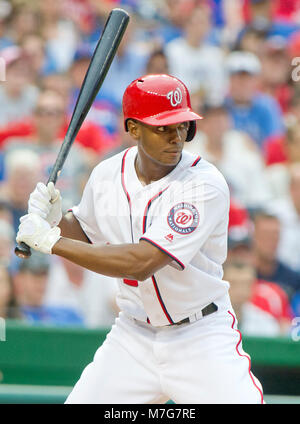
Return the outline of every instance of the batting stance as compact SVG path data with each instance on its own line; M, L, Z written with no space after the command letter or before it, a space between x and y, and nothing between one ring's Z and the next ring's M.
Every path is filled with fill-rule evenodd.
M262 387L251 371L250 358L243 350L236 319L228 294L229 283L223 280L222 265L226 257L229 201L229 191L224 178L216 168L205 160L183 151L184 143L193 140L199 115L191 110L190 98L186 86L176 78L166 75L147 75L132 82L123 94L124 127L138 144L98 164L92 172L79 204L62 217L60 195L51 182L47 187L40 182L29 198L29 213L22 218L16 242L24 242L34 249L47 254L56 254L95 272L117 278L119 282L118 304L121 312L102 346L96 352L93 361L87 366L65 403L164 403L170 398L176 403L263 403Z

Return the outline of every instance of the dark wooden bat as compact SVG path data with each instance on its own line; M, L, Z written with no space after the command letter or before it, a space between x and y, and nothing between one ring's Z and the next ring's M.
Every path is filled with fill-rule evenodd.
M90 64L81 87L68 129L47 183L52 182L55 184L58 176L64 164L70 149L83 122L106 76L129 22L129 16L127 12L118 8L114 8L111 12L107 20L104 28L91 59ZM27 258L32 254L29 246L22 242L15 247L15 252L18 257Z

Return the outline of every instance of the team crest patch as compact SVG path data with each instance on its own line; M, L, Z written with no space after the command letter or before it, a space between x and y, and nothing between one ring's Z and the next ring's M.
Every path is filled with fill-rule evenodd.
M172 230L178 233L183 234L189 234L193 232L197 227L199 223L199 213L195 206L189 203L180 203L171 208L167 218L168 223Z

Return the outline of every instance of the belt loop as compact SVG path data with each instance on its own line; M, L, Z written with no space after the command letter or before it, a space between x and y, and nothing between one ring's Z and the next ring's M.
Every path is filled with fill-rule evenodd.
M191 323L192 323L196 321L200 318L202 317L202 313L200 311L199 315L201 315L200 317L196 316L199 314L196 313L189 317L190 324Z

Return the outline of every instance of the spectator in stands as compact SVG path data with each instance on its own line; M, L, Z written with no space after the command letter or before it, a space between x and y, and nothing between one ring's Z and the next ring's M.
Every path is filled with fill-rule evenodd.
M65 102L59 93L52 91L43 91L39 96L34 113L34 123L35 133L26 138L22 137L10 138L5 145L5 154L15 151L17 153L19 149L26 150L33 152L38 156L39 164L43 174L41 181L47 181L56 158L61 144L61 138L58 139L59 133L65 122ZM63 207L65 211L80 199L81 192L89 170L87 158L83 149L78 145L74 145L71 150L65 163L59 179L57 185L63 194L64 202Z
M169 42L175 39L183 36L184 28L186 21L192 14L195 6L195 0L167 0L160 3L161 9L162 7L161 14L165 19L163 23L157 31L157 35L159 38L161 45L164 46Z
M6 200L4 200L0 199L0 220L4 221L12 225L13 221L13 219L11 211L9 202Z
M43 76L57 71L57 66L54 59L51 55L46 48L45 42L41 36L37 34L30 34L23 38L20 44L29 61L30 65L30 74L32 83L38 85L40 84L40 80Z
M257 25L247 25L237 38L234 50L244 51L254 53L257 57L261 58L264 47L264 43L267 37L267 32L263 26Z
M289 196L290 168L294 166L294 164L300 163L300 121L297 120L295 116L291 116L286 119L286 133L284 137L276 138L270 140L265 147L265 159L268 166L267 167L265 173L266 178L269 188L272 200L282 199Z
M44 301L47 285L50 264L47 256L33 252L30 258L21 261L18 271L15 272L13 276L14 291L17 304L24 320L33 323L39 323L51 325L78 325L83 326L82 318L73 309L68 308L49 306L44 306Z
M116 280L87 270L65 259L56 257L51 264L47 288L45 295L45 305L52 307L58 307L69 308L76 312L82 319L82 320L87 327L108 327L112 325L118 313L118 309L115 301L117 289Z
M288 266L284 264L277 258L281 227L279 219L273 214L259 211L254 217L254 235L253 239L254 257L255 265L258 279L261 280L277 283L287 294L290 301L296 293L300 291L300 273L294 271Z
M300 122L300 91L296 89L290 101L289 108L289 114L293 116L296 120ZM299 53L300 55L300 50Z
M18 2L12 1L12 10L9 16L9 26L8 35L14 45L18 45L26 36L30 34L37 33L39 25L38 8L39 7L37 2L30 2L26 1Z
M108 151L107 155L104 156L103 159L104 160L108 158L125 150L126 149L136 145L136 143L126 130L125 132L124 124L124 120L123 113L119 113L118 128L118 134L117 147L114 148Z
M148 60L146 67L146 73L149 74L169 74L169 69L168 60L164 51L160 49L158 50L154 50L151 54Z
M252 240L248 232L243 229L245 228L234 228L229 235L228 240L228 249L227 258L228 262L235 261L244 261L252 265L254 261L253 254Z
M276 36L266 39L263 45L263 49L261 55L262 72L261 79L261 87L263 92L268 94L277 100L283 113L287 113L293 92L293 88L291 82L291 78L292 70L290 57L287 50L287 42L283 37Z
M6 178L0 188L0 199L8 203L13 217L13 222L12 222L15 233L17 232L20 217L27 213L27 207L28 199L30 194L41 177L40 170L40 157L34 152L19 148L6 155L5 162Z
M0 317L5 319L14 318L20 318L20 313L17 306L16 301L14 297L13 290L12 278L8 268L0 262Z
M10 20L12 12L12 7L11 3L6 0L1 1L0 16L0 51L5 48L14 44L13 40L11 38L8 30L10 26Z
M165 50L169 63L170 73L183 80L193 95L195 92L204 91L206 102L213 103L220 102L223 98L225 93L223 63L224 55L222 50L218 47L207 44L205 39L211 27L211 8L207 5L195 8L190 17L186 20L184 28L184 35L171 41L165 46Z
M107 76L105 79L97 98L97 100L107 101L117 108L119 112L121 109L123 94L126 88L132 81L146 73L146 66L150 52L145 47L145 45L140 46L134 39L135 24L133 16L120 44Z
M104 128L94 124L88 116L84 121L76 137L75 143L81 145L84 149L84 155L91 159L91 168L95 160L98 161L100 157L108 151L111 147L115 147L115 139L108 135ZM23 141L29 142L31 140L36 140L41 120L39 118L36 107L32 116L17 122L14 122L4 127L0 128L0 145L3 149L3 144L9 144L15 138L20 137L19 142L23 137ZM55 138L61 141L65 136L70 117L67 112L66 107L68 99L63 97L66 93L66 85L62 92L58 92L59 84L55 90L42 90L38 97L38 102L42 99L49 96L49 91L56 94L51 94L51 97L59 98L60 107L63 106L61 113L57 115L57 120L51 119L52 123L46 126L44 118L44 126L49 127L49 132L54 132L54 127L58 129ZM0 155L0 172L1 170L1 157ZM56 126L59 121L61 126ZM71 108L70 114L74 111ZM41 84L44 84L42 79Z
M83 44L77 48L74 54L71 66L70 65L69 73L71 80L72 84L72 88L74 92L74 96L77 96L82 84L90 62L92 55L92 50L89 45Z
M258 92L259 76L261 72L261 65L259 60L256 56L249 52L233 52L228 55L226 65L227 70L229 77L229 91L226 100L226 106L233 120L234 126L237 130L244 131L257 143L258 147L262 149L265 141L269 137L283 134L283 127L282 114L278 103L272 96Z
M45 40L45 47L49 53L49 54L55 61L57 71L64 72L68 70L72 62L78 40L78 36L76 28L73 22L64 15L63 2L60 0L45 0L39 3L39 21L40 27L39 29L41 34Z
M185 149L201 155L205 159L216 165L225 177L229 185L233 197L248 208L256 208L262 206L269 198L268 186L264 180L264 164L259 150L256 145L247 134L232 128L232 123L225 105L210 106L206 105L202 109L203 120L199 122L197 135L191 143L186 143Z
M245 17L248 22L258 24L265 27L268 31L269 36L277 35L288 38L295 32L299 30L299 25L297 22L293 22L290 15L297 9L297 1L288 2L287 0L273 2L273 0L244 0L244 6Z
M61 96L65 102L65 111L68 108L70 101L72 83L67 73L59 73L53 72L55 73L50 73L42 77L40 81L41 91L56 91L61 94Z
M0 91L0 106L1 110L0 121L0 127L12 122L18 121L30 115L36 104L38 94L38 90L36 87L29 84L30 78L30 68L29 63L21 48L14 46L4 48L0 53L0 56L6 65L6 78L3 82L1 75ZM3 67L1 61L1 74L3 73Z
M13 259L16 257L14 253L15 242L15 238L16 234L13 225L13 214L11 210L11 206L7 200L3 200L2 201L0 197L0 264L8 267L11 272L14 268L14 263Z
M229 47L235 49L236 40L239 33L244 26L244 22L242 14L242 2L235 2L230 0L222 1L218 3L222 10L223 18L224 16L224 21L222 33L223 43L224 46Z
M285 294L281 289L271 284L261 282L257 284L255 269L251 264L241 261L226 262L224 268L224 279L229 282L230 286L229 292L233 308L237 317L239 330L241 331L242 335L270 337L282 335L287 335L291 325L291 314L290 307Z
M76 28L78 35L78 39L89 42L95 42L98 38L102 28L98 18L99 14L97 8L102 7L107 4L106 2L100 2L97 0L65 0L63 4L64 14L68 19L72 21ZM104 16L108 16L110 10L107 10ZM116 6L112 5L111 9Z
M250 215L245 207L239 203L236 199L231 197L230 202L229 216L228 233L228 246L227 261L231 262L236 260L246 262L253 265L253 252L252 243L253 227Z
M289 189L286 196L282 197L271 203L268 208L280 219L281 225L281 235L278 250L278 257L287 266L300 273L300 162L299 162L292 165L289 169ZM298 138L300 135L298 132Z
M100 135L97 137L101 139L101 145L95 147L100 154L105 153L112 148L116 147L114 143L115 141L114 136L116 132L117 124L117 117L119 113L119 106L114 103L108 95L108 97L104 94L99 95L94 101L86 119L95 126ZM87 70L92 56L92 48L88 45L84 44L79 46L75 53L73 61L69 71L71 83L71 89L69 107L69 113L72 113L76 102ZM103 94L103 87L102 85L101 92ZM84 142L88 146L88 142ZM109 75L111 70L110 68Z
M0 264L4 265L8 267L9 266L11 261L11 257L13 253L13 248L15 244L15 233L14 229L10 223L5 220L1 219L0 220Z

